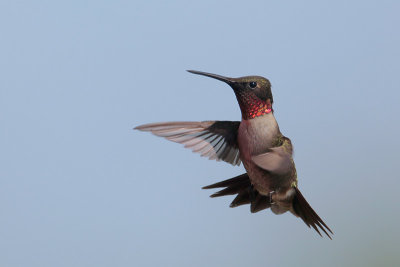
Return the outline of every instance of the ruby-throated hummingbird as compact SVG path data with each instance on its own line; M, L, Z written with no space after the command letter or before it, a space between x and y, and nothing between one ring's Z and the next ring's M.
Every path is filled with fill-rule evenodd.
M212 159L224 161L238 166L242 161L247 172L243 174L227 180L203 187L204 189L217 188L225 188L211 195L211 197L216 197L228 195L237 195L229 207L235 207L245 204L250 204L251 213L270 208L276 214L281 214L287 211L302 219L308 227L312 227L321 235L319 228L330 238L328 231L333 234L329 228L310 206L301 193L298 188L296 168L293 159L293 149L290 139L282 135L273 113L273 99L270 80L259 76L249 76L237 78L231 78L204 72L189 70L189 72L210 77L224 82L231 86L235 94L241 110L242 116L242 121L213 121L191 122L176 122L154 123L142 125L134 128L143 131L149 131L158 136L164 137L169 140L183 144L194 151Z

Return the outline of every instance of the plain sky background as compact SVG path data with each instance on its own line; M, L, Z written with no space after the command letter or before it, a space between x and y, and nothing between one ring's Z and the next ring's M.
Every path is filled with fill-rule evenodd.
M76 1L2 1L0 5L0 267L51 266L400 266L399 154L400 116L400 3L395 1ZM321 238L301 221L290 214L275 216L268 210L251 215L248 206L229 208L232 197L209 199L210 191L201 190L202 186L243 173L243 168L202 158L179 145L148 134L132 130L136 125L157 121L196 120L240 120L240 111L232 90L222 82L186 73L187 68L229 76L260 75L270 79L273 86L275 116L280 124L281 131L293 140L300 188L309 202L335 233L333 240Z

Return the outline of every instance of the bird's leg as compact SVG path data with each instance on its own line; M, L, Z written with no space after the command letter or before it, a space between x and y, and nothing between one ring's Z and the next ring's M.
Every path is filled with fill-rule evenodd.
M275 192L276 191L271 191L269 192L270 204L275 204L275 202L273 202L272 196Z

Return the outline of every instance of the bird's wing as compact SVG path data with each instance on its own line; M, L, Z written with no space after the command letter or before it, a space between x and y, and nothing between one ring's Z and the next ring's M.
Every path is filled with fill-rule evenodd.
M205 121L201 122L171 122L145 124L134 128L143 131L148 131L158 136L163 137L171 141L183 144L194 152L200 153L203 156L209 157L209 159L222 160L233 165L240 165L239 151L237 141L237 134L240 123L239 121Z
M293 163L292 154L292 149L290 141L287 137L283 142L281 146L270 148L268 152L253 156L252 157L252 161L258 166L263 169L279 175L286 174L291 171Z

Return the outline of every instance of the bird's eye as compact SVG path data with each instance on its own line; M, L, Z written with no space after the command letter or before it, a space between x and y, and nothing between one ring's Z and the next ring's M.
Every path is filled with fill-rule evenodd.
M255 88L257 85L257 83L253 81L249 83L249 85L251 88Z

